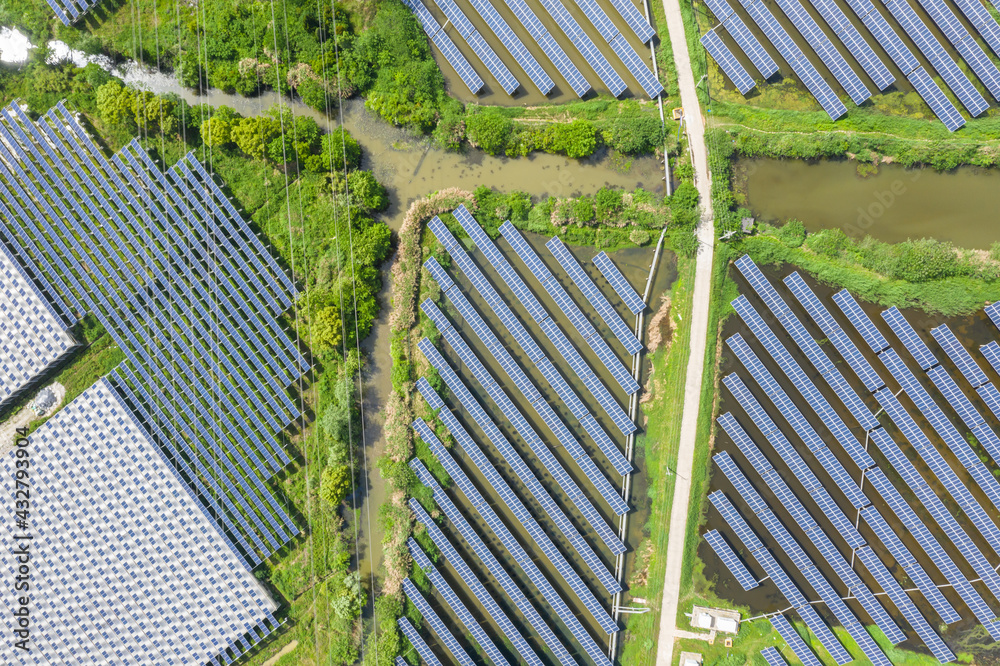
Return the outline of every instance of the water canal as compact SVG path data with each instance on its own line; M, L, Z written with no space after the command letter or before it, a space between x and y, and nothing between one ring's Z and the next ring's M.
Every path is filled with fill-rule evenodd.
M963 167L945 173L926 168L909 169L893 164L880 164L877 175L859 177L856 162L844 160L806 161L802 160L756 159L738 161L735 166L735 186L745 197L746 204L761 221L780 224L790 219L801 220L808 231L837 228L858 239L866 234L885 242L896 242L912 238L933 237L964 248L987 249L1000 238L996 225L997 212L1000 208L1000 170Z

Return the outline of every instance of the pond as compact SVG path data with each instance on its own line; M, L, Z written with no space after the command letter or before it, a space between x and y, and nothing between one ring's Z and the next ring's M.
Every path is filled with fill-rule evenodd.
M838 227L851 237L870 235L885 242L896 242L912 238L933 237L964 248L987 249L1000 238L996 231L997 212L1000 208L1000 171L965 167L949 172L939 172L925 168L908 169L894 164L881 164L876 175L859 177L856 162L844 160L803 161L798 160L756 159L737 161L735 171L736 188L745 195L747 204L759 220L770 223L782 223L790 219L799 219L809 231Z

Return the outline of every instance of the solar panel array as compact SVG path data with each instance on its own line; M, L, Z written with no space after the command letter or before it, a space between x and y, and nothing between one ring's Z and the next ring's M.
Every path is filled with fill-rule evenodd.
M22 267L4 244L0 241L0 347L3 351L0 357L0 405L8 404L33 387L36 380L63 359L77 346L69 330L75 319L66 312L66 308L57 294L44 292L26 269ZM10 214L6 206L0 203L0 214L9 220Z
M531 381L456 285L446 294L479 339L483 342L519 391L599 492L619 516L628 511L627 505L576 438L569 428ZM423 311L436 323L448 342L462 354L465 365L474 369L477 378L498 405L509 413L508 417L519 431L528 432L530 437L539 438L533 429L476 357L431 300L426 300L422 305ZM545 355L529 336L520 340L523 347L528 340L537 352L533 359L529 350L529 359L539 364ZM609 441L599 443L606 451L606 455L623 457L620 451ZM514 316L502 301L495 301L493 306L505 308L511 316L504 321L509 331L515 323ZM474 265L466 266L466 274L475 274L479 271ZM465 250L452 248L453 256ZM589 433L592 437L599 434L592 428ZM432 256L429 262L437 263Z
M787 663L781 655L777 648L771 646L763 649L760 653L769 666L787 666Z
M974 0L956 0L955 4L981 36L994 53L1000 53L1000 25L985 8L981 3Z
M565 514L528 468L495 426L490 422L493 427L488 432L498 446L507 461L517 465L517 472L536 500L595 576L610 594L618 593L622 587ZM445 407L440 412L439 417L467 456L476 466L482 475L518 519L527 524L532 518L524 504L513 491L452 412ZM423 395L441 399L422 377L422 382L419 389ZM421 436L425 426L421 427Z
M441 331L451 347L456 351L490 397L550 474L559 484L566 496L571 499L604 542L616 553L624 551L624 546L590 502L588 497L568 474L524 416L494 380L451 325ZM450 372L450 368L432 344L424 339L417 346L432 365L442 373ZM627 503L611 489L610 495L601 494L619 516L628 510ZM586 470L592 470L592 462L588 457L585 461L576 460Z
M919 0L920 4L948 40L990 93L994 99L1000 99L1000 72L955 14L942 0Z
M640 386L624 365L607 344L602 337L544 263L512 224L508 221L499 227L501 233L525 265L538 281L543 290L551 296L563 313L569 320L626 393L630 395L638 391Z
M810 3L816 10L874 82L880 90L884 90L894 82L895 78L845 14L833 0L810 0Z
M766 79L778 72L778 66L740 17L736 14L727 0L707 0L707 4L717 18L752 62L762 76Z
M716 529L705 533L704 537L714 551L737 580L746 592L760 585L736 555L731 547Z
M792 68L798 77L832 119L835 120L846 113L846 108L833 90L816 69L761 0L740 0L749 15Z
M472 94L477 95L484 88L485 83L430 12L423 4L422 0L402 0L406 5L414 12L426 33L444 56L469 89Z
M403 634L414 648L421 659L429 666L441 666L441 661L437 658L406 616L402 616L397 620L397 624ZM408 663L400 657L396 657L396 662L397 666L408 666Z
M588 301L619 341L629 355L637 354L643 347L634 334L627 326L605 297L559 237L554 237L547 242L546 246Z
M583 626L515 538L444 447L437 441L435 454L455 483L469 501L468 505L478 513L500 541L503 547L518 564L577 642L594 662L603 666L611 666L611 662ZM451 522L456 523L456 514L461 516L434 479L418 459L413 459L410 463L421 482L434 490L435 500L446 512ZM463 518L466 529L462 534L470 544L478 538ZM571 577L576 573L553 561L553 565L560 575ZM605 612L605 619L600 620L600 625L617 631L617 626ZM480 558L489 557L484 547L476 552ZM563 654L566 648L557 646Z
M457 595L420 547L416 540L411 537L407 542L408 551L416 564L425 574L444 601L448 608L459 620L478 645L496 666L510 665L462 600Z
M856 105L860 105L870 97L871 93L812 17L798 0L777 0L777 4L837 80L847 92Z
M471 526L465 516L451 500L420 460L415 458L408 463L421 483L431 490L435 502L499 585L552 653L563 666L576 666L576 662L514 581ZM545 595L554 594L554 590L533 564L524 569L532 583ZM507 536L506 527L500 522L501 532L496 534L497 538L507 539L503 547L514 549L508 551L512 557L524 553L518 544ZM497 520L496 515L487 505L484 519ZM494 522L488 522L491 528Z
M740 62L736 58L717 34L714 28L703 35L699 40L711 57L719 64L723 71L741 94L745 95L755 87L756 83Z
M456 3L452 0L434 0L438 6L461 37L465 39L472 50L489 70L507 93L512 94L518 89L519 83L513 75L483 38ZM422 0L410 0L415 4ZM517 39L511 32L508 36ZM494 11L495 18L501 18ZM503 27L507 27L504 22Z
M606 253L602 251L592 260L594 264L605 278L628 309L634 314L639 314L647 308L645 302L635 290Z
M89 2L86 0L48 0L49 6L64 25L70 26L77 22L81 17L87 13L97 4L97 0L93 0Z
M900 25L972 116L977 116L988 108L988 104L936 38L906 0L889 0L883 3Z
M597 401L623 434L627 436L638 428L596 375L500 251L464 206L460 205L454 212L456 218L484 256L501 277L507 286L549 339L580 381ZM539 356L536 364L548 382L620 474L624 475L631 472L632 466L599 424L561 374L545 356ZM508 329L526 352L534 347L534 341L515 316L505 305L497 304L503 313L500 320L513 323Z
M769 617L772 625L795 655L804 666L821 666L822 662L816 656L797 632L782 614L777 614ZM785 664L783 660L777 663L773 662L765 655L768 662L771 666L776 666L780 664Z
M501 629L525 663L531 666L541 666L542 662L534 651L490 593L437 525L416 499L411 498L408 503L417 520L424 526L438 550L457 572L472 595L487 611L492 619ZM412 553L420 548L412 538L408 542L408 547Z
M408 577L403 580L403 589L406 595L437 636L439 640L448 650L458 665L463 666L475 666L475 663L457 639L410 578Z
M611 0L612 5L633 31L642 43L648 43L655 35L655 29L653 29L649 22L640 12L632 0Z
M601 79L614 97L618 97L627 89L627 85L610 63L575 19L568 11L561 0L541 0L542 6Z
M619 33L616 37L609 42L612 49L637 81L649 98L655 100L663 93L665 88L647 64L631 45L623 34Z
M577 95L582 98L592 89L590 84L534 12L524 0L503 0L522 25L535 41L548 58L556 67Z
M954 105L923 67L919 67L907 75L907 79L936 115L946 126L951 132L963 127L966 121Z
M472 6L487 24L503 45L532 80L543 95L548 95L555 86L554 82L516 34L511 29L509 25L488 0L469 0Z
M192 153L163 173L135 140L108 160L62 102L35 123L16 102L0 111L0 185L6 205L15 212L0 229L6 240L78 315L93 313L127 358L108 378L190 487L253 568L294 537L299 530L266 481L291 460L276 437L300 412L285 391L309 366L276 319L292 302L295 286Z
M977 388L988 382L988 378L970 354L946 324L931 329L930 333L962 373L973 388Z
M279 626L273 614L277 607L218 528L217 522L193 495L108 381L101 378L31 434L31 453L31 659L7 641L3 663L76 664L80 663L191 664L230 664ZM13 480L22 460L10 450L2 458L4 473ZM25 535L7 520L6 537L11 545ZM4 514L15 515L15 497L13 492L4 494ZM13 594L14 557L8 563Z

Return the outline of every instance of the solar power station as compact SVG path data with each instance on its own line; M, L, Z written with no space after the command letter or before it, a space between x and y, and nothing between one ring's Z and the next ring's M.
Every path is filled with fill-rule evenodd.
M434 506L411 499L410 508L450 567L430 566L418 543L409 544L415 560L430 580L435 596L413 600L418 609L433 607L427 624L441 647L437 659L458 660L452 639L436 630L434 617L454 617L494 664L513 659L539 665L540 643L559 664L593 663L611 666L604 640L619 630L610 601L625 588L616 576L615 561L627 551L616 519L630 511L619 484L634 470L625 447L638 428L623 406L640 387L626 365L643 347L622 320L644 310L645 303L610 257L601 253L589 273L565 245L550 245L563 258L545 257L508 221L494 240L463 205L453 210L454 228L436 216L427 226L449 259L427 258L425 275L440 287L440 297L423 301L420 308L440 336L440 345L425 337L417 345L435 375L418 379L416 387L443 429L419 417L412 430L451 480L454 489L446 492L418 458L409 464L447 521L431 521ZM633 343L626 352L615 333L596 328L595 306L624 327ZM510 645L511 654L491 653L491 646ZM419 652L431 639L426 633L413 644ZM441 439L445 429L454 443L449 449ZM724 552L733 552L723 539L714 543ZM608 280L603 289L593 281L592 274ZM458 647L472 653L458 635ZM734 554L732 567L743 566Z
M277 627L274 603L220 530L216 521L193 495L109 381L101 379L42 425L31 437L32 492L32 652L23 654L5 640L5 664L75 664L84 663L227 664ZM3 457L4 472L14 478L16 459L10 454ZM5 510L14 516L14 494L5 494ZM8 542L15 543L14 521L6 521ZM14 558L9 558L6 568L13 586Z
M623 66L640 90L651 99L656 99L665 90L647 63L648 55L639 55L630 38L646 45L655 35L655 31L632 0L610 0L610 14L599 0L572 0L585 18L587 25L582 25L569 11L563 0L538 0L543 18L524 0L503 0L530 39L526 44L488 0L468 0L469 5L487 25L507 53L497 53L470 21L466 12L455 0L433 0L447 20L442 26L421 0L404 0L417 17L431 41L460 76L472 94L483 93L486 84L463 52L467 49L507 94L512 95L523 86L503 63L507 54L527 73L533 84L543 95L549 95L557 86L551 75L558 73L576 95L582 98L592 90L595 82L588 80L573 62L573 56L579 55L597 75L604 87L615 97L622 96L630 86L618 69ZM552 31L565 36L576 53L571 56L560 46Z
M5 351L0 358L0 408L11 403L35 386L38 380L76 347L76 343L69 331L71 319L66 306L48 286L36 281L16 260L8 248L0 243L0 347Z
M296 295L295 285L202 165L190 153L164 172L134 140L108 159L62 101L34 123L17 101L0 110L0 212L7 302L24 316L35 338L25 336L20 345L33 344L37 368L58 354L60 336L87 314L95 316L127 359L75 402L90 421L92 411L113 409L116 417L93 426L86 459L101 438L122 438L156 452L156 465L171 469L164 483L184 488L185 496L170 495L177 504L191 503L217 532L215 551L250 572L300 532L282 499L269 487L269 480L291 460L281 441L281 431L301 414L285 390L309 368L307 362L277 321ZM216 640L195 652L195 644L183 647L176 663L228 663L273 630L275 623L254 618L250 629L232 624L240 640ZM100 589L103 569L96 562L77 575L69 562L55 558L50 582L55 596L85 584ZM168 561L189 544L173 524L140 528L131 531L157 535L163 546L148 546ZM130 630L165 627L185 614L162 605ZM121 512L131 520L167 520L168 504ZM121 542L119 559L153 557L141 541ZM227 585L236 597L224 607L246 606L252 597ZM124 484L131 477L114 470L100 480ZM64 440L52 439L54 450L71 445L69 425ZM73 630L61 637L70 643L83 637ZM195 609L208 598L207 592L195 596ZM175 587L165 584L156 595Z
M846 50L880 92L894 83L895 78L851 20L833 0L807 0L825 24L826 31L799 0L781 0L777 4L811 50L817 55L850 98L859 105L870 97L870 90L841 53ZM966 124L963 116L913 54L875 4L869 0L845 0L847 4L877 43L882 47L921 97L951 132ZM990 105L907 0L882 0L881 4L973 118L982 114ZM705 0L719 24L701 38L702 44L739 91L746 96L757 84L718 34L719 27L724 28L756 67L765 81L778 72L778 67L726 0ZM770 43L834 120L847 111L834 90L827 85L800 49L760 0L741 0L743 7ZM921 8L994 99L1000 101L1000 70L955 12L941 0L916 0ZM978 1L959 0L954 4L975 32L995 54L1000 55L1000 25ZM841 42L842 49L832 40L831 33Z
M58 19L65 25L69 26L74 24L97 4L97 0L47 0L50 7L53 11Z
M737 333L726 342L754 386L745 383L738 372L722 379L741 415L727 411L717 421L736 449L715 454L714 460L727 485L708 496L726 524L726 530L709 530L704 537L723 565L744 590L773 583L830 656L841 665L851 659L826 623L835 621L852 637L871 664L891 663L863 626L874 623L893 644L918 638L941 664L955 661L955 654L936 629L972 616L994 640L1000 639L1000 582L997 570L1000 559L1000 484L992 471L1000 462L1000 439L995 428L1000 414L1000 395L981 364L945 324L922 336L895 307L881 313L890 337L845 290L831 296L837 315L823 303L797 272L782 280L792 299L782 295L747 255L734 263L769 318L745 294L731 303L753 339ZM804 665L822 661L800 637L783 613L768 617L789 648ZM1000 345L995 340L979 350L996 372L1000 372ZM902 450L900 437L925 465L921 473ZM761 652L768 664L786 664L775 647ZM962 435L971 431L989 458L981 458ZM775 561L772 551L780 550L795 567L787 571ZM749 512L742 514L726 495L729 487ZM986 312L1000 328L1000 305L990 305ZM940 588L951 588L967 609L953 604ZM807 540L820 558L812 558L797 539ZM756 476L752 479L736 459L735 451ZM878 358L886 373L874 369L870 357ZM775 500L770 505L758 489L764 487ZM818 601L828 614L824 619L813 606ZM841 372L849 367L857 384ZM745 516L764 528L759 534ZM861 340L870 353L863 353L855 341ZM873 539L858 531L862 522ZM828 340L827 352L816 340Z

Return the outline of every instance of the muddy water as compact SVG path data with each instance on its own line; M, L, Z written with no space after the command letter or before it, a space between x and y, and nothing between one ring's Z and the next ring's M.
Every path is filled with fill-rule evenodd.
M784 609L788 605L769 581L749 593L743 592L717 558L702 544L700 554L706 563L706 576L721 596L749 607L752 615ZM793 521L726 434L720 431L716 444L717 450L727 450L819 569L843 596L848 593L838 578ZM739 332L824 439L855 481L861 483L861 473L737 316L727 322L724 338ZM970 348L997 337L995 329L981 314L945 321L908 310L906 317L956 379L960 376L927 332L939 323L947 323ZM730 410L829 536L837 533L736 401L723 388L720 414ZM741 290L797 359L803 369L863 444L866 437L810 363L801 357L781 327L735 270L733 274ZM997 554L993 553L961 511L950 500L940 484L889 419L883 416L880 421L992 564L997 564ZM722 375L736 371L827 488L836 488L833 483L731 352L724 354ZM809 588L795 566L781 555L782 551L728 483L724 475L713 469L711 489L722 489L809 598ZM981 654L974 617L948 585L941 590L964 618L941 634L953 649ZM971 581L977 577L926 512L920 506L874 445L866 448ZM947 582L878 495L866 487L866 494L929 575L940 586ZM899 396L904 405L965 484L982 503L986 499L905 395ZM818 297L824 302L895 393L898 387L829 300L832 288L815 284L807 277ZM824 337L778 281L793 270L786 267L765 271L812 335L827 347ZM913 586L905 574L895 563L863 520L858 529L905 588ZM709 510L708 528L720 528L755 573L761 574L752 557L741 548L716 511ZM850 370L842 371L872 412L878 412L878 405L867 393ZM901 346L881 320L882 307L862 305L892 343ZM852 522L858 516L837 490L831 493ZM927 388L957 426L962 423L931 387ZM921 641L913 635L902 646L913 651L927 652ZM856 572L874 591L879 589L863 567L853 566ZM833 540L850 563L851 554L839 536ZM848 603L863 622L869 619L853 599ZM886 606L899 625L906 626L893 607ZM913 363L909 365L919 379L923 373ZM839 362L839 354L830 349L831 358ZM936 616L928 613L928 620L935 624ZM976 396L966 385L965 395ZM989 413L983 405L977 404L984 415ZM908 353L901 351L901 355L909 363ZM980 592L989 597L984 587Z
M432 48L434 56L444 74L449 93L465 102L478 102L483 104L507 106L522 106L574 101L580 99L504 2L493 3L495 8L504 18L512 30L557 85L548 96L544 96L471 5L459 2L464 13L501 59L521 85L512 96L507 94L485 66L476 56L433 1L428 0L425 4L468 60L486 85L478 96L473 94L438 49ZM650 102L641 87L601 35L573 0L563 0L563 4L623 79L628 87L621 98L634 98ZM548 14L541 3L529 2L539 20L547 26L555 39L594 89L587 97L611 94L601 79ZM652 68L649 46L643 45L609 2L601 0L601 5L613 23L628 40L644 63ZM643 2L634 0L639 12L644 14Z
M737 162L737 187L746 195L748 207L763 221L776 223L798 218L808 230L839 228L854 238L867 234L887 242L896 242L910 238L932 237L953 242L959 247L985 249L1000 238L997 232L997 212L1000 208L1000 170L965 167L944 173L928 169L907 169L892 164L880 166L877 175L861 178L857 174L855 161L819 161L756 159Z

